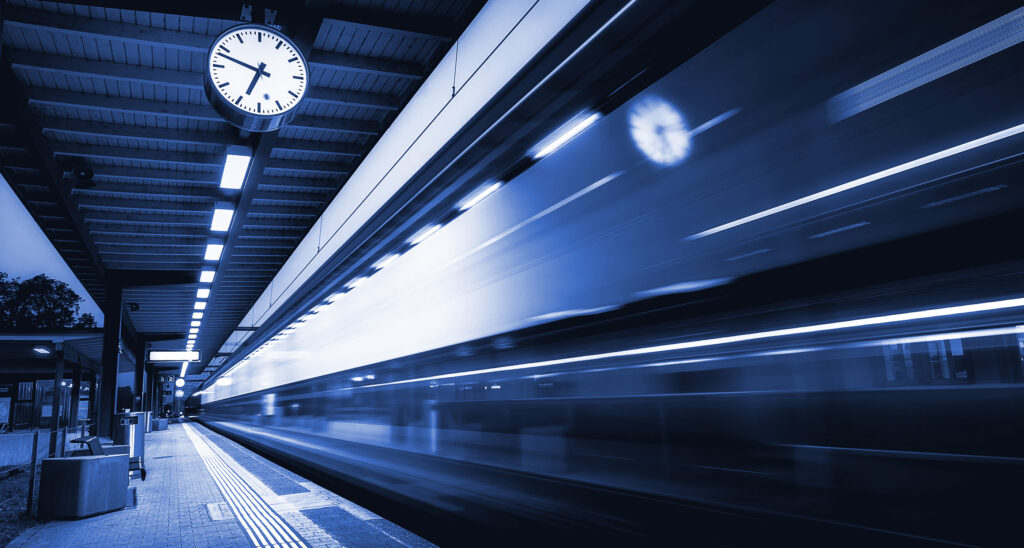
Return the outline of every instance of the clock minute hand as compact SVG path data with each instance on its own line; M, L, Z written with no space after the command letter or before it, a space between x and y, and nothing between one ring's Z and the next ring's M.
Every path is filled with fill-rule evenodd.
M223 53L217 52L217 54L229 60L247 68L256 72L260 75L269 77L270 73L264 71L263 69L267 65L263 64L258 68L234 58Z

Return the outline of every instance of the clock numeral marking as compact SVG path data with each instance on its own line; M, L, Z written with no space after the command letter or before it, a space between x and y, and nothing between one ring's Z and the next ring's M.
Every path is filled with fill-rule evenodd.
M283 41L279 40L276 46L275 45L275 49L279 49L283 44Z
M243 97L241 95L236 99L235 104L238 105L239 105Z
M275 100L275 104L276 104L279 110L283 110L283 108L280 103L280 102Z
M244 41L241 35L239 35L241 34L237 35L238 41L243 44L244 44Z
M298 98L298 95L294 93L295 92L289 90L288 93L293 96L293 97Z
M228 83L230 82L225 82L220 84L217 86L222 88L230 84Z
M260 42L262 41L262 34L263 33L259 32L257 34L257 41Z
M297 75L292 77L295 79L302 80L303 78L303 76L302 76Z
M225 65L219 64L213 64L212 66L215 68L225 68Z
M261 112L261 103L259 102L257 102L257 107L256 109L257 113Z
M223 45L218 46L226 52L229 53L231 52L231 50L227 48Z
M298 58L299 57L295 57L288 59L288 63L296 61Z

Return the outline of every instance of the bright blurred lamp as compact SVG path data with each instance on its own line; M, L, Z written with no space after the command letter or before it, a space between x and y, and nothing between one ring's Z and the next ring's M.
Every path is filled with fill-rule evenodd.
M185 384L185 379L181 376L179 376L179 378L175 380L175 386L179 388L183 387ZM186 366L183 366L182 373L183 376Z
M175 397L180 398L184 396L184 391L179 389L175 391Z
M194 305L194 309L199 310L205 310L207 303L204 301L196 301Z
M201 325L201 321L195 320L190 323L191 327L198 327Z
M200 274L200 283L211 283L214 279L215 271L211 270L203 270Z
M52 352L51 351L48 347L42 346L37 346L33 348L33 351L39 354L44 355L48 355Z
M460 211L465 211L473 207L500 188L501 186L501 181L488 184L482 185L471 193L459 203L459 207Z
M197 290L196 298L203 299L205 299L209 297L210 293L210 289L208 288L201 288Z
M189 329L189 333L198 333L198 329L199 330L197 327L193 327Z
M535 147L536 151L532 155L535 160L538 160L549 155L561 147L580 134L596 122L600 117L600 113L581 113L565 124L540 143Z
M203 317L203 312L193 312L192 317L194 319L202 319Z
M233 154L229 153L226 157L220 185L221 188L228 189L241 189L244 183L246 174L251 158L249 154Z
M199 361L199 355L197 352L185 351L160 351L154 350L149 352L149 361Z
M441 227L440 223L439 224L431 225L422 229L413 235L409 240L408 244L415 246L424 241L439 230Z

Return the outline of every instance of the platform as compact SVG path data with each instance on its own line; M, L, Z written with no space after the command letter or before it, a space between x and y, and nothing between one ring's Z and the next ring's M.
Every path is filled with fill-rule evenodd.
M147 481L131 480L131 486L136 488L136 503L134 507L78 521L52 521L24 532L9 545L13 547L45 546L102 547L244 547L428 547L432 544L361 507L271 462L197 423L171 424L169 430L146 434Z

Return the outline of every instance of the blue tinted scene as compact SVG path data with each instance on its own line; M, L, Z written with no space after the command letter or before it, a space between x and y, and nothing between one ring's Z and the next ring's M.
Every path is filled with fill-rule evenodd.
M1024 216L1024 6L1010 2L680 2L672 0L445 1L139 5L120 2L49 3L4 0L0 57L0 174L5 182L0 241L0 471L1 541L14 546L801 546L1018 546L1018 496L1024 485L1024 248L1018 241Z

